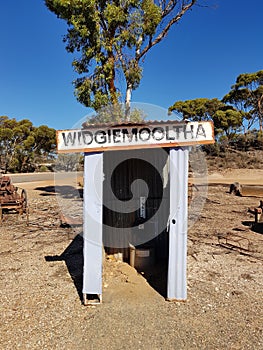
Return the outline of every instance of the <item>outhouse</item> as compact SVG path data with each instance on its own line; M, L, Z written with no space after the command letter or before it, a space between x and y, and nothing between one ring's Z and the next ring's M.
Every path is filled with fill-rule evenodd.
M192 145L210 143L214 143L213 124L208 122L148 121L138 124L127 123L119 124L84 125L82 129L57 131L58 153L84 152L83 238L84 245L83 299L85 304L89 295L95 295L102 301L102 281L103 249L116 253L120 252L126 260L131 261L131 254L138 248L142 255L151 257L152 253L157 260L167 259L167 285L166 298L170 300L186 300L187 296L186 266L187 244L188 177L188 161L189 149Z

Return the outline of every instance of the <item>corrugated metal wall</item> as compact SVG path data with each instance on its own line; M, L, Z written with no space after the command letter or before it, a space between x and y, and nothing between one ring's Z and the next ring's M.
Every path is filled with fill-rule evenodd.
M128 259L128 250L129 244L137 246L150 246L155 247L155 253L157 258L161 259L167 257L168 253L168 239L167 226L169 211L169 149L154 149L134 150L113 152L105 152L103 156L103 169L104 173L103 194L103 221L104 225L103 230L103 240L107 253L123 252L125 258ZM142 197L146 197L145 207L141 205Z

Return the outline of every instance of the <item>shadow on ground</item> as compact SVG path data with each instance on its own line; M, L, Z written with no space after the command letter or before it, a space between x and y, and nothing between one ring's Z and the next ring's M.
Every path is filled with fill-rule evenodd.
M241 223L245 226L251 227L249 228L254 232L258 233L263 234L263 222L255 223L255 221L244 221Z
M167 296L167 279L168 267L166 261L161 261L163 262L158 262L153 266L149 269L141 272L139 268L137 271L142 274L152 288L159 293L162 297L166 298Z
M83 189L77 189L73 186L66 185L62 186L49 186L37 187L33 189L35 190L44 192L39 195L43 196L48 196L58 194L64 198L72 199L75 198L83 198Z
M263 234L263 222L259 222L261 223L257 223L253 224L252 229L253 231L258 233Z
M80 299L82 302L83 298L82 294L83 276L83 236L77 235L70 244L61 255L49 256L45 256L45 260L48 262L59 261L65 261L67 268L77 290Z
M83 302L83 296L82 292L83 282L83 265L84 261L83 252L83 236L77 235L61 255L45 256L45 260L48 262L59 261L65 261L68 270L77 291L80 301ZM142 274L152 288L156 290L160 295L166 298L167 294L167 265L164 261L156 264L149 269L144 271L137 271Z

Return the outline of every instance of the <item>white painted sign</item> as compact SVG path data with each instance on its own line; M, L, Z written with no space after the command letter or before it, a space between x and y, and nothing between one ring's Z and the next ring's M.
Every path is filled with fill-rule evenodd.
M214 143L214 130L212 122L172 122L161 122L147 123L144 125L123 125L111 127L104 126L100 127L93 126L84 129L70 130L57 130L57 147L58 153L87 152L114 150L161 147L168 147L185 146L197 144L203 144Z
M141 196L140 199L140 217L145 219L146 217L146 198L145 196Z

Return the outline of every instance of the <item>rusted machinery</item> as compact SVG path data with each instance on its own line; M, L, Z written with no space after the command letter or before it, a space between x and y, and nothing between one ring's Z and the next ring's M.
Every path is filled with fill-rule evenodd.
M263 225L263 200L260 200L259 205L258 207L250 208L248 208L248 212L254 214L255 220L255 224L260 223L262 223Z
M27 221L28 219L28 211L27 194L25 189L22 189L13 185L10 177L8 176L1 176L0 179L0 223L2 220L4 211L5 212L16 212L20 214L26 213L27 215Z

